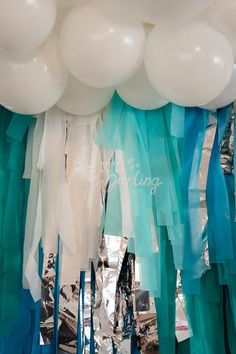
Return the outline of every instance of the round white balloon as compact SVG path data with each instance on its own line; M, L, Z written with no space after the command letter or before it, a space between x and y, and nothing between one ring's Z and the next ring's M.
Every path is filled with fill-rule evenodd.
M234 0L215 0L215 1L209 9L209 14L210 22L211 20L213 26L223 32L229 35L232 35L232 31L236 36L236 1Z
M211 110L213 110L221 108L226 106L233 102L236 98L236 65L234 65L234 68L233 73L231 79L229 83L221 95L219 96L214 100L201 107L201 108L205 108Z
M181 23L188 20L193 18L201 12L205 10L214 0L150 0L121 0L128 8L132 14L136 15L136 17L144 22L161 25Z
M225 36L204 23L199 23L193 22L183 26L175 26L162 29L155 27L148 38L147 43L145 57L145 64L147 73L151 83L159 93L174 103L186 106L196 106L205 104L211 101L221 94L229 82L233 71L233 55L231 47Z
M65 88L68 74L66 69L60 58L58 47L58 40L53 34L44 44L33 53L21 55L17 54L14 56L4 49L0 50L0 104L12 111L23 114L37 114L47 110L57 102L61 96Z
M114 88L97 88L86 85L70 75L64 93L57 104L59 108L71 114L80 115L89 115L95 113L99 111L107 105L110 101L114 93Z
M151 110L159 108L167 104L169 101L162 96L154 89L149 80L147 76L144 64L142 64L138 70L131 78L121 85L116 88L119 95L126 103L135 108L143 110Z
M58 33L66 17L71 10L74 6L78 5L78 0L58 0L58 5L57 16L55 26L54 28Z
M57 0L0 0L0 48L4 48L10 50L17 50L21 51L34 49L44 42L53 28L56 19L57 11Z
M72 75L81 81L89 85L96 87L110 87L115 86L125 81L133 74L140 64L142 60L145 41L145 32L141 22L135 20L130 16L128 16L125 10L117 1L111 0L102 0L98 2L89 2L75 8L69 13L64 22L60 34L60 45L63 58L65 63Z

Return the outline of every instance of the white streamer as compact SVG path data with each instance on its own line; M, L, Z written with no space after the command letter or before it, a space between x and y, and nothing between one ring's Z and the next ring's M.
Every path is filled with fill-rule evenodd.
M107 182L107 172L106 167L111 154L106 154L102 148L94 143L97 127L97 123L101 117L101 112L91 116L81 117L72 116L55 107L46 112L45 118L38 118L34 132L31 137L29 135L28 157L25 170L25 176L29 176L31 167L30 156L32 156L32 167L30 191L27 211L26 230L24 250L24 274L23 279L24 287L29 288L35 301L39 299L41 294L41 282L38 273L38 246L41 239L45 257L52 253L57 253L58 235L60 235L61 245L61 284L74 284L79 277L80 271L88 269L90 265L90 261L95 259L99 236L99 229L102 211L102 197L104 186ZM29 149L32 144L32 153Z

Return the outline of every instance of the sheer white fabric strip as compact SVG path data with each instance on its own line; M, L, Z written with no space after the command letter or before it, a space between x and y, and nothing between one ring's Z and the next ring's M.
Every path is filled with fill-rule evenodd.
M131 203L130 199L129 188L129 180L128 180L126 172L124 156L123 151L119 150L116 150L115 153L116 158L116 162L120 192L121 203L122 219L122 236L129 238L133 238L135 237L135 233L132 221Z
M79 117L74 117L68 126L68 130L66 150L67 160L67 170L66 172L74 223L74 228L76 236L76 246L77 252L74 256L68 253L68 247L62 246L61 282L64 284L70 284L75 283L79 276L80 270L85 270L89 268L90 262L95 259L98 246L101 216L102 214L102 192L104 181L104 154L101 147L95 144L95 138L98 120L102 117L100 112L91 116Z
M80 117L67 114L55 106L45 114L45 118L38 117L34 131L28 139L29 147L28 157L25 169L25 178L31 176L31 181L27 212L25 243L24 248L24 265L23 282L25 288L29 288L35 301L39 299L41 294L40 278L38 274L38 248L40 240L46 257L51 253L57 253L58 235L60 236L61 250L61 281L64 285L73 284L79 279L80 271L88 269L91 261L95 260L99 239L100 225L103 206L102 199L107 181L109 161L111 154L104 151L102 147L96 145L95 140L98 122L101 118L101 112L90 116Z
M32 167L31 172L31 179L28 203L26 219L24 250L23 273L23 287L30 289L32 296L36 302L40 297L40 279L38 273L38 246L41 236L42 215L41 214L42 207L41 206L41 199L39 195L40 171L37 166L38 162L44 128L44 118L42 118L37 120L33 135L32 146L28 143L27 150L31 149L32 162L27 161L28 165L24 174L28 178L29 168L29 163Z

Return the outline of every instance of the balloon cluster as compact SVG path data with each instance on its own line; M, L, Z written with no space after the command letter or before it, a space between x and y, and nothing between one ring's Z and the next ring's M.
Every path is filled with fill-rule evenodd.
M200 107L214 109L224 106L236 99L236 68L234 64L236 57L236 0L68 0L0 0L0 104L15 112L26 114L37 114L47 110L56 104L62 109L73 114L91 114L101 109L108 104L116 90L123 100L131 106L141 109L155 109L163 106L170 101L179 105Z

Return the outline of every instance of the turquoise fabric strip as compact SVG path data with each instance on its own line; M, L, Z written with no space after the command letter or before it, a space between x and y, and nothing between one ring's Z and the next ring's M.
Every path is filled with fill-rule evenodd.
M0 106L0 128L1 132L0 151L0 201L1 205L0 216L0 265L1 269L0 280L1 284L0 293L0 320L1 324L0 331L0 335L4 336L9 334L11 329L12 323L19 309L19 301L21 284L22 266L22 253L21 226L25 201L24 196L25 183L22 178L24 163L26 143L26 134L31 117L26 118L19 115L13 114Z
M116 95L113 100L112 104L106 113L102 127L97 138L97 142L110 149L122 150L124 154L127 178L130 182L129 187L133 221L135 232L135 238L129 242L129 250L134 250L141 265L142 273L142 286L156 296L160 296L161 292L160 283L160 263L154 249L154 238L152 226L154 212L159 227L166 226L173 249L176 268L182 268L183 262L183 223L181 197L180 154L179 138L183 136L184 122L184 108L170 104L162 109L147 112L134 109L126 104ZM109 215L116 215L118 221L119 209L118 191L115 198L113 190L113 196L109 197L113 204L113 214L108 207L108 220L112 221ZM112 234L120 235L120 228L116 222ZM152 276L149 275L152 268Z
M161 354L175 354L176 350L175 323L175 304L176 282L176 273L173 261L173 257L172 250L168 237L166 228L162 227L160 229L161 236L160 239L160 251L161 263L160 265L162 270L161 285L162 292L160 297L155 299L157 315L158 330L159 350Z
M224 176L221 166L220 155L220 145L229 123L232 107L231 105L217 111L217 129L214 143L210 161L209 168L206 191L206 195L208 214L208 238L210 261L212 263L222 263L227 260L233 259L236 255L233 254L233 249L231 227L230 210L228 194Z
M218 279L217 267L213 266L211 270L206 273L201 280L200 294L190 295L185 295L187 313L190 325L191 325L191 333L192 335L190 339L191 354L216 354L214 353L226 354L224 338L224 324L222 308L222 290L219 284Z
M234 114L234 189L236 192L236 111ZM235 206L235 214L234 219L236 223L236 193L234 194L235 198L234 202Z
M203 261L203 252L204 252L202 239L201 220L200 192L199 187L199 172L203 146L207 124L208 115L206 111L198 108L186 108L184 137L183 142L182 179L183 181L183 204L184 222L185 234L184 247L183 284L187 293L195 293L199 291L199 280L202 274L204 266Z
M122 225L121 206L120 193L118 181L118 176L116 171L116 167L115 156L113 156L113 158L111 162L109 180L107 197L105 217L104 232L104 234L120 236L122 236Z

